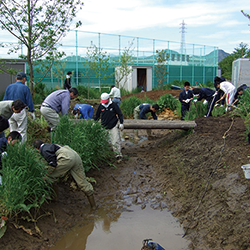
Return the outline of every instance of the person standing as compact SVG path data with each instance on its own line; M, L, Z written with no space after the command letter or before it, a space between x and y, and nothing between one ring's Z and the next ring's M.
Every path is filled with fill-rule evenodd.
M75 88L71 88L68 90L57 90L48 95L44 100L42 104L40 109L43 116L47 122L51 129L51 131L53 131L59 121L59 112L63 115L68 114L69 104L70 106L70 100L76 98L78 95L78 90Z
M78 119L92 119L94 110L94 107L88 104L76 104L74 107L73 112L72 110L73 115L77 116L78 117L80 118Z
M159 109L159 105L157 104L152 105L145 103L139 105L135 108L134 109L134 119L148 119L146 115L146 114L150 112L154 120L157 120L157 116L156 113ZM150 138L152 137L151 133L151 129L147 129L146 131L147 131L148 138ZM136 130L134 131L135 135L135 139L139 140L138 130Z
M111 141L111 143L113 147L113 151L117 154L116 157L120 161L122 157L121 148L121 143L120 134L118 128L118 117L120 122L119 128L121 131L124 129L123 120L123 115L119 107L116 103L112 102L108 93L102 93L101 96L101 100L96 112L94 119L96 121L98 121L101 117L101 124L107 129L108 129Z
M217 76L214 79L214 87L220 89L224 92L224 95L216 102L219 102L225 98L226 100L226 111L230 110L231 108L230 106L232 105L236 89L234 85L228 81L222 81L224 80Z
M10 131L10 132L15 131L19 132L21 134L22 138L26 138L22 141L27 141L27 119L26 112L23 112L23 115L19 115L26 106L21 100L22 99L18 99L14 101L1 101L0 104L0 115L4 116L7 119L9 119ZM4 132L3 132L1 133L0 134L0 138L4 137Z
M72 72L70 71L68 71L66 75L66 77L64 85L64 89L65 89L69 90L71 87L71 80Z
M181 103L181 120L184 120L184 118L186 114L186 112L188 112L190 108L190 101L193 100L193 93L190 89L190 84L189 82L185 82L184 85L184 89L179 95L179 100Z
M96 209L96 206L93 194L94 193L93 186L87 181L86 177L85 172L81 158L75 150L66 145L49 144L44 142L40 140L33 141L33 146L35 147L49 164L50 165L49 172L48 176L52 182L52 183L56 181L56 179L64 175L69 171L76 182L80 189L84 192L87 197L92 209Z
M120 89L116 87L114 86L116 85L111 85L111 90L109 94L109 96L113 96L112 102L116 103L118 106L119 108L121 103L121 98Z
M29 87L25 85L27 78L26 74L23 72L18 72L16 76L16 82L12 84L9 85L6 89L3 101L8 100L14 100L19 99L28 107L28 111L29 111L34 121L35 115L34 111L35 111ZM12 125L11 123L12 121L13 125L18 129L16 130L22 134L22 140L24 143L27 139L27 113L26 109L22 109L22 111L18 113L13 114L11 122L10 122L10 128ZM22 132L16 127L20 126L18 124L22 121L22 123L24 123ZM26 122L26 126L25 128L25 124Z
M203 88L195 88L192 90L194 95L198 95L198 98L194 100L194 102L198 101L202 101L200 100L204 99L208 102L207 107L207 111L205 117L213 116L212 115L212 111L214 107L216 101L215 101L217 97L217 92L209 88L201 87Z

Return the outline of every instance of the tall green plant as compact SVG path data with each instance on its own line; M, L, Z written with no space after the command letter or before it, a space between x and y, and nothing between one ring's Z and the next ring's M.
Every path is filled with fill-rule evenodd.
M2 178L2 185L0 185L0 217L4 216L9 219L21 212L25 211L33 218L31 212L31 208L39 208L45 200L45 196L49 196L53 193L50 187L50 182L47 176L48 172L45 166L45 162L40 157L39 153L27 145L22 144L20 145L7 145L6 154L2 158L2 168L1 172Z
M70 120L66 114L65 116L61 117L59 123L56 128L55 133L55 143L69 146L77 152L80 156L83 162L84 167L86 172L93 168L98 167L98 165L103 164L110 164L110 157L112 154L112 150L109 146L108 142L109 138L108 131L102 127L101 123L97 122L93 122L93 120Z

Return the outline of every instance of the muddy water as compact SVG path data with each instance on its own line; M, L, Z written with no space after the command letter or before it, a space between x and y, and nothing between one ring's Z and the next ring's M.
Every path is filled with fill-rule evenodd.
M91 215L81 224L74 228L71 232L67 234L53 247L49 250L60 250L64 249L77 250L97 250L101 249L114 250L140 250L142 247L142 241L145 239L152 239L167 250L174 250L189 249L188 246L189 242L182 237L184 232L176 220L167 209L159 210L154 210L149 206L143 209L137 205L133 205L128 208L121 205L113 204L109 204L110 207L99 208L97 212Z

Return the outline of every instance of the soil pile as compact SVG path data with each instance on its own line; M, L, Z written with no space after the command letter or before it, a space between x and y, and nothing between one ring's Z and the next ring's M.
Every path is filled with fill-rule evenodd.
M189 249L250 249L250 242L248 230L250 226L250 205L249 194L250 180L245 179L241 166L249 163L249 145L246 140L244 120L240 118L220 117L196 118L197 125L192 133L179 130L153 130L153 140L142 140L136 144L129 140L122 141L122 151L125 157L124 161L116 164L117 168L109 166L99 166L100 170L92 170L86 174L96 179L94 186L96 201L105 211L107 199L114 201L115 213L107 215L115 218L133 203L139 205L142 209L146 206L150 206L155 209L163 209L167 207L180 222L186 231L186 237L192 241ZM72 185L72 179L70 178L65 182L59 182L59 201L45 204L41 212L44 216L37 221L37 225L42 232L40 236L35 233L34 224L23 220L16 222L24 227L17 230L11 222L4 236L0 241L0 249L8 249L43 250L48 249L65 233L80 221L86 222L96 217L95 213L90 214L88 202L84 195ZM133 138L133 132L125 129L124 134L127 138ZM140 130L139 134L143 139L147 131ZM22 229L30 229L34 234L30 235Z

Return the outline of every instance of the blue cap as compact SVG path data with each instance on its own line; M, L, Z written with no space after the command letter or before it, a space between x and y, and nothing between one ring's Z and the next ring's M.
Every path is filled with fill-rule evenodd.
M23 72L19 72L18 74L17 72L16 78L19 79L27 78L26 74Z

